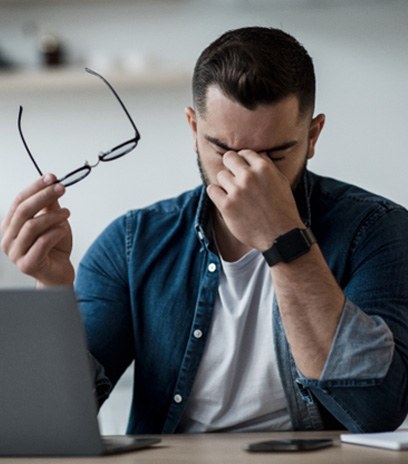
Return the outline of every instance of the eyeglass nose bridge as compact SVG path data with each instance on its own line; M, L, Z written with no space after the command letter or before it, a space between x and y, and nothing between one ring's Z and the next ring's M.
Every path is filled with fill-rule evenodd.
M84 167L90 167L88 168L92 169L99 165L102 160L103 152L100 152L98 155L98 159L95 164L91 164L87 161L85 162Z
M103 157L105 153L101 151L98 155L97 161L93 164L91 164L86 160L83 166L69 173L62 178L58 179L55 183L60 183L67 187L72 185L82 180L89 175L92 169L99 165L102 160L103 162Z

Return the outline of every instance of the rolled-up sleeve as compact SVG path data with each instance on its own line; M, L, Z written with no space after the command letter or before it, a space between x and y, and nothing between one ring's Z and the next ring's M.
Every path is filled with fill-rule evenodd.
M331 349L320 378L321 381L352 379L353 383L358 383L359 380L376 379L384 378L391 364L394 351L394 339L391 330L382 318L378 316L368 316L355 305L347 299L342 314Z

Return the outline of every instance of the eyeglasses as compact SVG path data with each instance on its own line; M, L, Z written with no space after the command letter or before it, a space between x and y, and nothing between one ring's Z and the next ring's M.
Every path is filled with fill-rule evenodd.
M98 155L98 161L92 165L87 162L81 167L68 173L68 174L56 181L56 183L60 183L67 187L76 183L82 180L90 174L91 170L97 166L101 162L106 162L113 161L127 154L135 149L141 136L127 109L119 96L110 83L102 76L96 72L86 67L85 71L100 78L111 90L126 114L135 132L135 136L107 151L101 152ZM38 173L42 176L43 174L31 152L24 137L21 126L21 122L23 109L20 105L18 117L18 127L21 138L25 148Z

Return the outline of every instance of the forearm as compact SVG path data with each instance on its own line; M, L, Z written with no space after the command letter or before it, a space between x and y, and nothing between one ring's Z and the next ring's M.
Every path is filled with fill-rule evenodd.
M341 315L345 300L345 296L336 282L317 245L313 245L308 253L290 263L279 263L271 268L272 278L279 308L287 339L297 366L304 376L315 379L319 379L331 347Z

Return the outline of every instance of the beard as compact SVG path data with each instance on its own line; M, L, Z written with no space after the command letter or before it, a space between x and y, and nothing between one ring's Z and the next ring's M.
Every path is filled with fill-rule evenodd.
M302 181L304 177L305 172L307 168L307 164L308 156L305 157L302 167L299 170L294 180L291 185L292 192L294 192Z
M201 180L205 187L206 187L211 183L207 174L202 164L201 159L201 157L198 148L196 148L197 159L196 157L196 159L199 172Z

